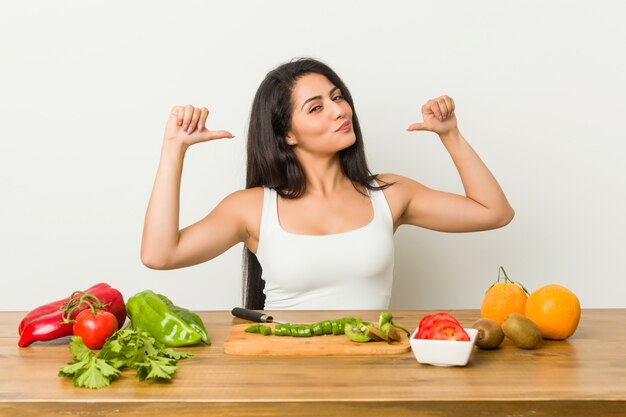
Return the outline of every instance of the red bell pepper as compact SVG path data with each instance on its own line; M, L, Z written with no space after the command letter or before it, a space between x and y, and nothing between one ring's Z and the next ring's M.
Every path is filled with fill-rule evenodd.
M69 317L64 317L64 312L65 306L73 300L81 296L75 293L71 297L53 302L37 308L26 315L19 326L20 336L18 343L19 347L25 347L36 341L48 341L73 334L73 321L80 311L90 308L88 304L82 304L72 310ZM115 315L118 321L118 329L122 327L125 321L126 317L125 303L122 294L116 289L105 283L100 283L83 292L97 297L104 305L104 310L109 311Z
M71 299L67 296L66 298L49 303L36 308L28 313L21 321L18 330L19 334L21 335L25 326L31 321L38 318L53 312L58 312L62 311L64 306ZM84 291L87 293L92 293L96 288L105 287L109 287L109 285L105 283L99 283Z

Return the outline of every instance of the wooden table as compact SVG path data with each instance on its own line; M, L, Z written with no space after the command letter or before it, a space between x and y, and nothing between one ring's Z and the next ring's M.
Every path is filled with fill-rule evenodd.
M67 346L68 338L51 342L34 344L27 348L17 348L17 326L24 312L0 312L0 416L31 416L84 414L92 416L171 416L314 416L331 415L378 416L382 415L457 416L626 416L626 309L584 309L578 332L566 341L545 341L538 350L517 349L508 340L496 351L475 350L467 367L445 368L418 364L411 353L390 356L318 357L249 357L225 355L222 347L232 324L242 322L225 311L201 312L213 341L213 345L187 348L195 356L180 362L178 371L172 383L149 383L137 380L132 370L125 371L110 387L100 390L74 389L70 379L57 377L57 370L71 359ZM376 321L379 312L359 311L325 312L281 312L274 315L290 321L307 322L350 315ZM426 311L393 311L395 320L412 331ZM480 316L476 310L450 310L464 326L468 326Z

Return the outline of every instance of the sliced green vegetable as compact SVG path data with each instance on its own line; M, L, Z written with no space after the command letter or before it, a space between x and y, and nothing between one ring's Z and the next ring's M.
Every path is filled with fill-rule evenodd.
M350 339L355 341L362 342L373 340L384 340L388 342L395 340L400 340L396 327L406 331L403 327L394 324L392 320L392 315L388 312L383 312L379 317L379 326L356 317L345 317L334 320L326 320L310 324L286 324L280 323L275 325L274 332L275 336L310 337L315 336L347 334ZM254 324L245 329L245 332L267 334L271 334L271 328L260 324Z
M250 326L244 330L245 332L254 333L259 333L263 335L271 335L272 331L271 327L261 324L256 324Z
M291 326L291 330L292 336L297 337L311 337L314 335L312 331L311 326L307 325L297 324L298 325L293 325Z
M332 334L332 323L330 320L326 320L321 323L323 328L323 333L326 334Z
M260 333L260 324L255 324L246 328L244 331L250 333Z

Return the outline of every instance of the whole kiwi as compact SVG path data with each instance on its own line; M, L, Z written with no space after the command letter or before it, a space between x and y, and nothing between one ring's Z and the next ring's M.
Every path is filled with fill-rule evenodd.
M480 349L494 349L500 346L504 338L504 334L500 325L494 320L486 318L481 318L472 325L473 328L478 330L475 343Z
M542 340L541 331L535 323L526 317L518 313L513 312L508 315L502 325L502 329L505 335L518 347L526 349L533 349L537 347Z

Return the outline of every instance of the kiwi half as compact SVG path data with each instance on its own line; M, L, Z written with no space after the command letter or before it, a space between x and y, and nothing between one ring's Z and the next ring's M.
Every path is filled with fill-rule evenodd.
M375 341L389 341L389 337L380 329L374 325L373 324L369 324L365 333L370 338Z
M366 334L367 330L367 326L362 324L356 325L346 324L344 328L345 333L349 339L355 342L367 342L373 339Z
M500 325L494 320L486 318L481 318L472 325L472 328L479 330L475 341L476 346L482 349L495 349L501 345L505 335Z

